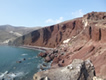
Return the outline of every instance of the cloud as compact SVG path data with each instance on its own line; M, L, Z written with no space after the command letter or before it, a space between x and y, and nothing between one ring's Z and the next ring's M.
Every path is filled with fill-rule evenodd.
M50 19L46 20L46 23L54 23L54 20L53 19Z
M71 13L74 18L78 17L82 17L84 15L84 11L83 13L82 9L79 9L79 10Z
M59 23L63 21L63 17L61 17L57 20L54 21L57 23Z
M53 23L53 24L62 22L63 21L63 17L59 17L61 18L55 20L51 19L48 19L44 22L49 23Z

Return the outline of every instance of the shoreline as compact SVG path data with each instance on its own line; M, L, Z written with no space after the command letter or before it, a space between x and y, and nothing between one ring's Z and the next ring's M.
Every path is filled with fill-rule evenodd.
M16 58L13 58L13 60L11 60L9 64L11 64L12 61L13 61L12 67L9 68L7 68L6 69L2 67L3 69L2 69L3 71L1 71L0 76L1 76L0 78L0 80L2 80L3 79L4 80L4 79L8 79L8 76L9 76L9 80L11 79L11 80L13 80L13 78L11 78L11 75L14 75L14 78L15 80L20 80L20 78L23 78L21 80L32 80L34 74L37 73L38 71L40 71L40 65L43 65L44 64L44 60L42 58L38 57L39 52L42 52L37 50L37 53L36 50L32 50L30 51L29 49L27 53L27 49L22 49L20 47L16 46L16 48L20 48L20 49L14 50L15 48L14 48L15 46L10 46L8 47L7 45L6 48L8 48L9 51L10 48L9 47L11 47L11 49L13 49L14 51L11 50L9 52L10 52L9 54L6 55L12 55L12 53L20 54L16 56L14 55ZM18 72L22 71L22 76L18 76ZM49 68L49 65L48 64L46 64L48 69ZM17 61L21 61L21 63L17 63ZM3 51L5 51L5 48L2 49ZM27 75L29 79L26 79ZM22 54L27 54L27 55L22 55ZM24 66L27 66L27 67L23 68ZM32 65L32 67L30 67L30 65ZM28 69L28 71L24 69ZM28 74L26 75L27 72L28 72ZM5 46L2 46L2 47L5 47ZM28 56L28 54L30 55ZM24 61L23 59L25 59ZM5 63L6 65L7 63ZM30 68L29 70L28 68ZM8 51L7 52L8 53ZM17 51L19 51L17 52ZM1 56L1 57L3 57ZM10 59L8 61L9 61ZM6 62L8 62L6 61ZM45 69L45 67L44 68ZM34 70L32 71L32 70ZM5 75L4 74L5 73ZM29 73L31 73L29 74ZM3 75L3 77L2 76ZM3 49L4 49L4 50ZM7 49L6 49L7 50ZM14 52L15 51L15 52ZM43 52L43 51L42 51ZM22 53L21 53L22 52ZM30 54L31 54L31 55ZM8 57L8 56L7 56ZM11 58L12 59L12 58ZM29 67L28 67L29 66ZM3 69L4 69L4 70ZM16 77L17 76L17 77ZM24 79L25 78L25 79ZM31 78L31 79L30 79Z
M45 47L33 46L27 45L17 46L9 45L5 45L8 46L12 46L13 47L27 49L32 50L36 50L40 51L38 54L42 53L41 52L45 53L47 51L52 51L56 48L49 48ZM43 59L41 64L37 65L39 66L38 69L39 69L36 73L41 71L48 70L51 68L51 61L49 62L45 62L45 59L44 61L43 57L39 56L40 57ZM16 79L16 78L17 77L13 78ZM33 76L35 73L32 75ZM23 76L23 78L24 78L24 77Z
M44 50L42 51L54 50L54 48L41 47L37 46L24 45L22 46L17 46L19 47L28 49L37 50Z

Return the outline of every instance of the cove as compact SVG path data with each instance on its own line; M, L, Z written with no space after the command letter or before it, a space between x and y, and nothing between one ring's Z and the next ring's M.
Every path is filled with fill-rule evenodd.
M9 46L0 46L0 80L2 80L4 77L4 80L12 80L12 78L15 78L15 80L32 80L33 76L33 74L34 74L39 71L39 65L42 64L43 60L42 58L38 57L38 54L42 51L38 50L34 50L22 48ZM18 62L19 61L21 62Z

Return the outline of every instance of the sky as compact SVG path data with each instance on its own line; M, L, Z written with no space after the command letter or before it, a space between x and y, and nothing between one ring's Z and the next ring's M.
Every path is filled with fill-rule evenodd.
M93 11L102 12L106 12L106 0L0 0L0 25L5 25L7 24L15 26L22 26L31 27L40 26L44 27L42 26L47 26L55 24L68 20L79 17L81 17L85 14Z

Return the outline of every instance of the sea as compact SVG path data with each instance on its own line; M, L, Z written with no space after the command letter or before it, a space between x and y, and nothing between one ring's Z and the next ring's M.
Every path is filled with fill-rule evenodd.
M33 76L36 72L40 71L40 67L43 62L44 65L44 61L43 58L39 57L38 58L38 54L42 51L40 50L34 50L17 47L7 46L0 46L0 80L33 80Z

